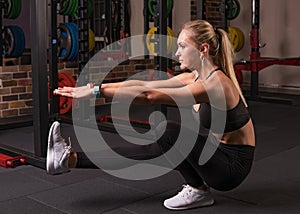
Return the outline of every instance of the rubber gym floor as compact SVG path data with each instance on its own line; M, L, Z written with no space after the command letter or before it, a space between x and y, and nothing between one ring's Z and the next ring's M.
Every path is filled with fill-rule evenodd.
M90 214L94 213L119 214L175 213L164 208L162 204L164 199L174 195L180 190L183 183L182 177L175 171L169 173L161 177L144 181L133 181L125 180L111 176L100 170L94 169L73 169L70 173L54 176L46 174L45 170L29 165L7 169L0 166L0 213L11 214L20 213L24 214L41 213L59 213ZM300 102L295 102L291 104L285 104L256 101L249 101L249 109L252 115L255 127L257 143L253 168L248 178L236 189L226 192L212 191L216 201L214 206L184 211L178 211L178 213L200 213L204 214L219 213L259 213L263 214L270 213L274 214L281 213L300 213L300 172L299 168L300 158L299 132L300 128L299 120L300 116ZM32 127L24 127L16 129L0 131L1 142L19 144L24 147L24 142L32 140ZM22 145L19 140L22 139ZM299 101L299 96L296 96Z

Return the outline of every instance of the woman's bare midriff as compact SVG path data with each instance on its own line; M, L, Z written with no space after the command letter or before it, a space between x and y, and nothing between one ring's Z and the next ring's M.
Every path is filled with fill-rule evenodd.
M230 132L224 133L222 139L221 138L221 143L227 144L242 145L246 145L255 146L255 137L253 125L252 120L250 119L247 124L246 124L241 128L237 130Z

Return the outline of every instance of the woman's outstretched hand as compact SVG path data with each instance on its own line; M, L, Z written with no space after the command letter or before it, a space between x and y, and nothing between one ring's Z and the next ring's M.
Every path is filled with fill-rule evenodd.
M89 97L93 95L93 88L89 88L88 86L83 86L79 87L59 87L59 88L54 90L53 93L54 95L58 95L75 98L85 98Z

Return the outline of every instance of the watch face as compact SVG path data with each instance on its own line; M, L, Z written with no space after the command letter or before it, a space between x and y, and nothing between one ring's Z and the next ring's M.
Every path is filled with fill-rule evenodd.
M93 92L95 95L99 95L100 90L98 89L101 87L97 86L94 86L93 90L94 88Z

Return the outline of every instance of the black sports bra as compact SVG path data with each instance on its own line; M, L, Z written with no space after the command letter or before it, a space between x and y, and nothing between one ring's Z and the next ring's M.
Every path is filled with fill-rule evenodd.
M226 121L225 125L224 132L229 132L242 128L250 119L250 115L248 111L241 98L240 97L239 103L232 109L226 111ZM212 129L213 132L218 133L222 133L223 130L218 130L218 125L216 129L217 130L213 130L214 127L211 127L211 122L212 110L210 109L213 109L215 115L218 116L218 114L224 114L224 111L213 107L208 103L201 103L201 106L199 111L200 121L200 125L208 129Z
M224 126L222 128L222 120L218 121L218 114L220 118L224 118L224 110L222 110L215 108L210 105L210 103L201 103L200 109L199 112L197 112L193 109L194 113L199 113L200 119L200 126L201 126L207 129L211 129L213 132L218 133L229 132L240 129L241 128L250 120L250 115L247 108L244 104L241 98L240 97L238 104L232 109L226 111L226 116L225 129ZM211 111L212 108L217 119L216 123L220 123L218 124L214 124L213 128L211 125L212 109ZM220 68L215 68L217 69L212 70L206 79L207 79L213 75L216 71L220 70ZM196 82L199 76L195 79ZM224 128L224 130L220 129Z

